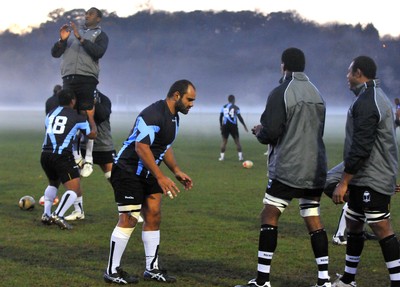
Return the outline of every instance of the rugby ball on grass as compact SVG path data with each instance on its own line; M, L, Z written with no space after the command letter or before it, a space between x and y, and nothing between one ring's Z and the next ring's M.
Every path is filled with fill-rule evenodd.
M242 163L242 164L244 168L248 168L248 169L252 167L253 166L253 162L251 160L247 160Z
M33 210L35 205L35 201L33 197L31 196L26 195L21 198L20 199L18 204L20 208L20 209L24 210L28 210L29 211Z
M39 204L42 206L44 206L44 196L42 196L39 200ZM53 202L53 206L54 205L58 204L59 200L58 196L57 195Z

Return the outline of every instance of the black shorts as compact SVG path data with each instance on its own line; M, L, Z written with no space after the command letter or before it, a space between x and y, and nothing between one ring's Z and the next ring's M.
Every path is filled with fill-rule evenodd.
M238 126L237 124L233 124L229 122L228 122L224 125L222 125L221 132L222 137L226 139L231 135L233 139L239 138Z
M267 185L266 193L272 196L282 199L288 200L292 200L293 198L316 197L321 197L323 191L322 187L321 189L304 189L291 187L276 180L269 180L268 187Z
M63 155L55 154L48 152L42 152L41 157L41 165L48 179L54 181L59 180L63 183L67 182L75 178L80 178L80 173L79 168L76 163L72 154L70 155Z
M370 211L376 212L385 213L390 211L390 206L391 196L379 193L368 187L362 187L351 185L349 185L349 200L348 205L349 209L361 214L364 214L364 212L372 212Z
M116 151L114 150L110 151L94 151L92 152L93 162L94 164L101 165L111 163L113 163L116 156ZM82 150L82 155L84 158L86 154L86 150Z
M76 96L77 101L76 104L76 108L78 111L83 110L92 110L94 106L94 96L98 81L96 78L89 76L74 75L71 75L63 77L63 89L69 88L73 90Z
M143 204L145 198L151 194L159 193L163 193L161 188L158 184L156 179L151 175L147 178L140 177L133 173L121 169L117 166L113 165L110 181L112 185L114 192L115 201L119 204L128 204L132 205Z

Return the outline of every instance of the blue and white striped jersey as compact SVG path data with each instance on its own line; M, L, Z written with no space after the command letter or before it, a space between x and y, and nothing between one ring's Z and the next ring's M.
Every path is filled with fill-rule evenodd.
M120 168L129 172L133 172L137 175L147 177L150 173L145 167L143 163L138 156L135 150L135 143L138 142L148 144L153 154L156 164L160 165L168 148L170 147L178 134L179 124L179 118L178 114L174 115L170 112L165 100L160 100L150 105L141 112L136 119L133 130L124 143L117 156L115 162Z
M234 104L230 103L224 105L221 110L221 114L223 114L223 119L222 124L225 125L228 123L230 123L236 125L237 125L237 115L240 114L240 110L239 107Z
M86 116L78 114L77 111L67 107L63 107L59 106L48 114L46 117L45 124L46 132L44 141L42 147L42 151L58 154L72 153L72 146L76 139L77 132L82 131L85 135L90 133L90 126L86 118Z

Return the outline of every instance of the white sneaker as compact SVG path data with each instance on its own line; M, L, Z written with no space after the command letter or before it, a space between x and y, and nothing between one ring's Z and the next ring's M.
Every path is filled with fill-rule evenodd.
M332 287L357 287L357 285L355 281L350 282L352 283L347 284L342 282L341 279L343 276L339 274L337 274L338 278L333 282Z
M224 161L224 159L225 158L221 157L217 160L222 161Z
M256 281L256 279L254 279L250 280L246 285L237 285L234 287L271 287L271 286L270 282L267 282L262 285L258 285Z
M335 236L332 237L332 241L334 245L347 245L347 241L346 237L342 235L338 236L333 235Z
M70 221L79 220L83 220L85 217L84 212L82 212L74 210L71 214L63 218L66 220Z
M79 159L75 159L76 164L78 165L79 169L82 169L85 163L85 159L83 158L77 158Z
M81 176L84 177L89 177L93 171L93 164L89 162L85 162L85 164L84 164L82 169L81 170Z

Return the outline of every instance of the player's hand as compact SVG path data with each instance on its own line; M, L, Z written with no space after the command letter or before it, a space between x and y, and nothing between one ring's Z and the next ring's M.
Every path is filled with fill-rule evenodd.
M180 181L183 185L186 191L192 188L193 186L193 182L191 178L186 174L180 171L181 172L176 173L175 175L176 179Z
M400 192L400 184L396 184L395 189L396 194L398 192Z
M71 21L70 24L71 29L72 29L74 34L76 38L80 38L79 32L78 28L75 23Z
M349 198L349 191L346 191L345 196L344 194L343 200L346 202L348 202Z
M336 204L341 204L345 202L345 196L348 190L347 184L339 183L336 187L332 195L332 201ZM348 195L347 196L348 198Z
M69 25L65 24L60 28L60 39L63 41L67 40L70 35L70 29Z
M261 131L262 127L262 125L256 125L258 126L254 126L251 131L252 131L252 134L256 136L257 136L257 134Z
M172 199L177 196L180 191L178 187L176 186L175 182L170 179L169 177L164 176L159 178L158 177L157 181L162 190L165 195L170 197Z

